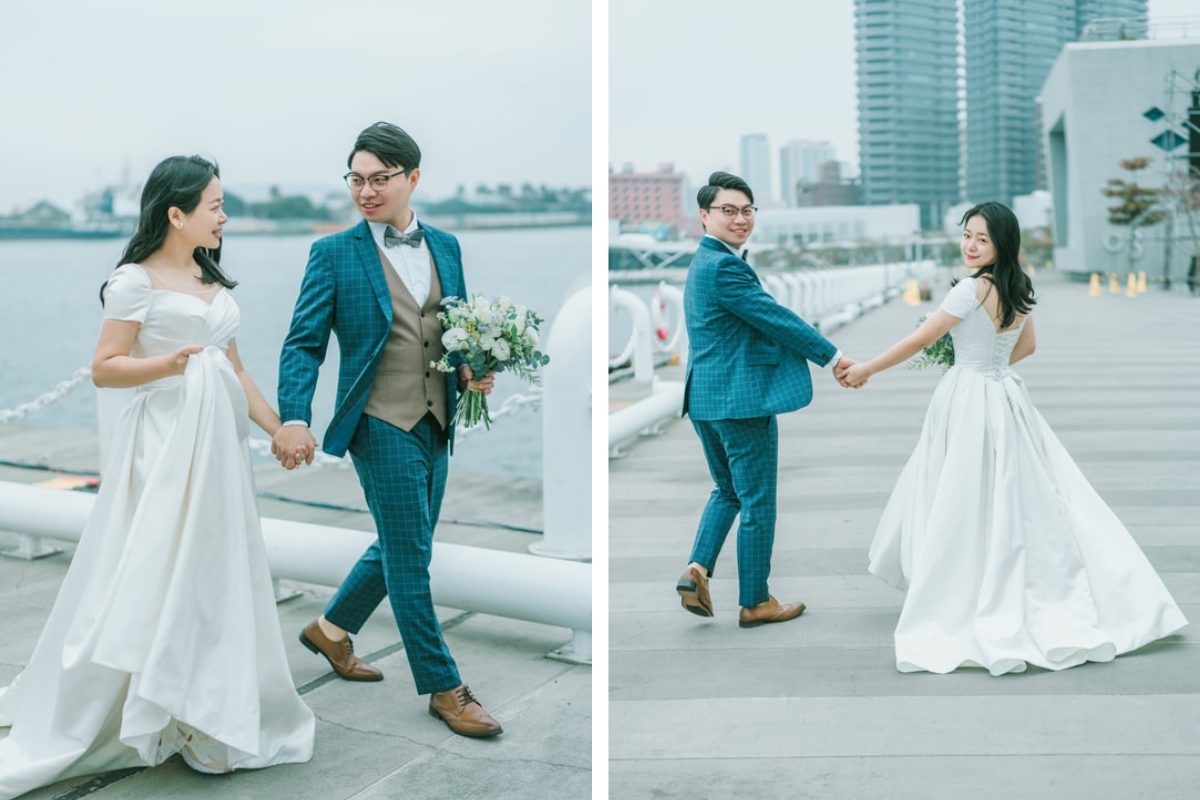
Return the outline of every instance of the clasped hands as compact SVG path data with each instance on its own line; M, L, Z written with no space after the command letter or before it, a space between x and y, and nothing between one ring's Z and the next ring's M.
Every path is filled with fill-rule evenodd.
M286 470L297 469L302 464L310 466L315 458L317 443L308 427L301 424L281 425L272 438L271 452ZM495 371L490 371L477 382L470 368L464 365L459 367L458 376L458 391L475 391L490 394L494 386Z
M867 367L863 364L843 356L834 367L833 372L835 379L842 387L858 389L866 385L869 375Z

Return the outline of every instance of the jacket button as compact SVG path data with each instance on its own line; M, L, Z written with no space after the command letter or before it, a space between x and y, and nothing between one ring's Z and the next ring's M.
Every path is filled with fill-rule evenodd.
M428 400L427 401L427 405L428 407L432 407L433 403L432 401Z
M425 377L428 378L429 378L431 373L427 371L425 373Z
M424 318L426 316L424 311L421 311L419 315L420 315L421 318Z
M423 343L424 347L428 347L430 342L426 341L424 342Z

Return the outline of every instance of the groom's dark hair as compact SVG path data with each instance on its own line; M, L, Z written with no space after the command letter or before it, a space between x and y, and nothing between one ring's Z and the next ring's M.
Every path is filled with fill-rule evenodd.
M371 152L386 166L392 168L401 167L408 171L418 168L420 164L421 152L418 146L409 134L399 127L391 123L380 121L364 129L359 135L347 162L348 169L355 154L361 151Z
M720 171L711 174L706 185L699 190L697 197L699 208L708 209L718 193L722 189L742 191L753 204L754 200L753 193L749 185L741 178L735 175Z

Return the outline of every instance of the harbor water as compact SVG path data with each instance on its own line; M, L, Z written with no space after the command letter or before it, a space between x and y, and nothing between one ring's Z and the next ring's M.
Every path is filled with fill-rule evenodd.
M126 240L0 240L0 409L9 409L36 398L90 363L102 319L98 288L118 262ZM545 342L555 315L570 294L587 283L590 272L590 231L589 227L456 231L461 244L468 291L493 296L505 295L543 315L542 337ZM275 236L228 236L225 241L221 263L239 284L233 293L243 315L236 340L243 363L270 402L275 406L279 352L288 327L310 247L319 235ZM542 430L540 414L526 407L520 413L499 419L490 431L473 432L456 446L450 469L540 479ZM59 401L16 424L45 428L96 429L96 389L88 381ZM313 426L319 440L333 413L336 384L337 351L335 338L323 366L313 409ZM496 409L512 394L528 394L529 387L515 378L501 374L489 402ZM265 433L255 427L251 437L266 439Z

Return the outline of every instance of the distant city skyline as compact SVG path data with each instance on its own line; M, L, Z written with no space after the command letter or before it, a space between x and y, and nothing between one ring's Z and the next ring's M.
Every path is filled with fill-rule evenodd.
M654 171L659 163L670 162L696 185L702 185L710 172L719 169L738 171L741 135L766 132L773 152L773 171L778 171L778 147L792 139L828 140L854 173L860 170L857 126L853 2L824 3L765 0L739 8L732 25L727 18L728 4L714 0L649 4L627 0L610 0L610 145L607 159L617 171L630 162L638 172ZM1175 16L1200 21L1194 0L1148 0L1150 25Z
M0 215L45 199L69 209L82 194L119 182L126 171L132 183L142 182L156 163L168 155L197 153L217 160L229 185L325 186L341 192L347 157L359 130L382 118L403 126L423 148L420 195L451 196L458 185L510 183L585 186L591 183L591 10L588 3L518 0L501 5L482 0L398 7L383 0L334 5L314 0L213 1L202 7L150 4L136 0L63 0L53 3L5 3L0 28L0 71L11 78L0 85Z
M813 183L818 182L820 166L829 161L838 160L836 151L828 141L793 139L783 144L778 150L780 183L779 194L785 206L792 207L796 206L796 185L800 182Z

